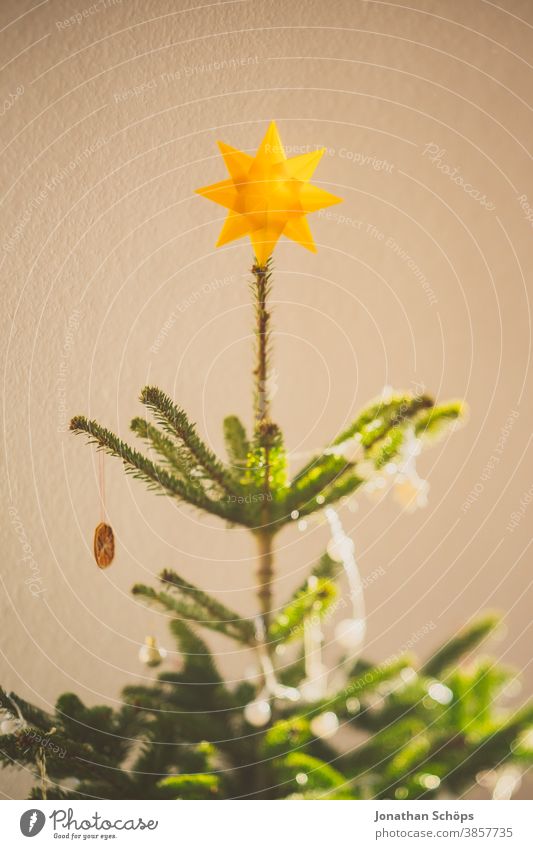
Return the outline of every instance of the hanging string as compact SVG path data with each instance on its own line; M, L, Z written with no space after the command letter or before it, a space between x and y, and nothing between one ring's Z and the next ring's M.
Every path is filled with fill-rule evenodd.
M100 512L100 522L105 524L106 520L105 488L105 467L104 465L105 455L104 451L98 451L99 465L99 490Z
M93 549L95 560L98 566L102 569L106 568L113 562L115 551L115 547L114 534L113 530L106 520L105 487L104 462L104 451L99 452L99 469L98 473L99 485L100 521L94 532Z

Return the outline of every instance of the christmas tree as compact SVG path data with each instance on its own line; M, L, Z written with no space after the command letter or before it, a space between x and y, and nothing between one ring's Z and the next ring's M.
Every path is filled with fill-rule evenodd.
M501 773L515 775L532 761L533 706L502 712L497 697L514 674L486 658L462 660L498 626L497 616L487 614L444 643L438 651L420 666L410 654L398 654L376 664L360 658L365 632L363 588L351 539L346 535L336 508L365 490L391 486L409 509L425 502L428 486L416 473L418 452L462 418L461 402L436 403L428 394L385 391L290 479L282 431L271 417L268 380L271 351L269 297L272 284L272 252L282 234L314 251L306 214L340 200L309 182L322 151L287 159L273 123L254 158L222 143L220 147L231 178L199 192L229 209L219 245L249 234L255 252L250 284L255 308L254 424L249 433L236 415L223 421L228 460L219 459L202 439L185 412L157 387L145 387L140 396L146 414L132 420L131 429L147 446L144 454L95 421L77 415L71 422L72 432L85 435L100 449L122 460L125 469L156 491L249 531L257 541L257 610L246 616L229 608L169 568L160 572L156 586L135 585L132 593L166 612L183 664L179 671L162 670L151 686L125 686L119 710L105 705L86 707L73 692L60 696L53 715L1 689L0 757L2 764L29 767L36 776L32 799L178 799L247 798L266 799L425 799L460 795L477 780L501 786ZM318 514L330 525L331 541L308 577L280 609L272 597L277 533L291 523L301 523ZM224 681L206 639L209 631L224 635L257 655L258 675L231 687ZM345 680L333 680L320 655L327 621L346 606L351 613L334 630ZM114 540L110 526L98 527L94 554L102 569L113 560ZM156 667L165 660L153 637L141 652L146 665ZM334 745L340 727L353 733L345 746Z

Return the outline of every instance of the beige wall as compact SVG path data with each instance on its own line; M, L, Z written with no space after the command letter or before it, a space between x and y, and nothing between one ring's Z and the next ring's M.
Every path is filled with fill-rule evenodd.
M409 388L421 383L441 398L464 396L470 405L469 425L423 456L420 466L432 485L429 507L411 516L388 499L378 505L361 497L357 513L342 513L358 547L363 576L382 566L386 574L367 589L369 620L367 656L383 659L428 622L436 625L416 648L424 656L476 612L493 607L505 611L507 630L490 649L524 672L524 694L531 691L530 505L513 532L507 524L532 486L529 281L533 269L532 232L519 198L533 205L531 90L532 5L525 0L451 2L419 0L404 7L397 2L237 2L210 3L101 1L83 10L83 2L4 0L0 7L2 71L2 278L1 336L5 351L3 402L5 489L1 615L2 683L46 706L63 690L74 689L90 701L116 701L121 683L143 680L137 645L154 630L168 646L164 620L130 598L129 587L170 565L246 614L254 610L253 547L247 536L149 493L110 459L106 465L108 510L118 538L117 560L107 572L98 572L89 549L99 514L95 454L64 431L67 416L83 411L125 434L143 384L155 381L184 405L214 448L222 452L221 419L232 411L250 420L251 311L246 280L252 252L244 241L215 252L220 210L193 194L194 188L225 176L216 139L254 151L270 119L277 119L286 147L325 145L328 149L316 177L345 200L331 218L315 215L311 222L320 252L315 256L286 241L276 250L275 309L276 416L292 452L306 453L321 445L386 384ZM276 599L282 600L328 541L324 525L302 534L291 528L281 536ZM36 599L28 590L29 569L12 517L19 518L43 591ZM250 659L221 642L221 665L235 678ZM0 791L9 797L25 792L26 780L2 773ZM169 318L168 332L156 353L150 350ZM448 174L458 167L471 195Z

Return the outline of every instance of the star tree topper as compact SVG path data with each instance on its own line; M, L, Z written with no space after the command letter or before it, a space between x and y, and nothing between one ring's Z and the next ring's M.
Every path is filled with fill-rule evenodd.
M250 236L258 266L264 266L271 255L280 236L286 236L312 251L317 252L306 217L308 213L339 203L343 200L309 182L324 152L324 148L287 159L276 124L272 121L254 158L222 142L217 142L230 175L229 179L198 189L198 193L229 210L216 246L221 246L246 235Z

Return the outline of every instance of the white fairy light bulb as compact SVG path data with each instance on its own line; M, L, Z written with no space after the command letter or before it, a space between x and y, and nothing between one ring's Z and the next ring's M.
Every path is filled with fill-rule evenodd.
M355 697L349 697L346 702L346 708L349 713L352 714L359 712L361 705L359 700Z
M333 535L327 546L327 552L330 557L337 562L344 562L354 553L354 545L351 539L345 536Z
M21 721L13 717L9 717L0 722L0 734L5 735L12 735L16 733L21 727Z
M412 426L406 432L400 453L400 457L396 466L397 470L394 479L394 499L403 506L410 513L420 507L425 507L428 501L429 483L418 475L416 468L416 458L421 450L421 442L416 436Z
M427 789L432 790L437 790L441 783L441 779L437 775L431 774L422 774L419 779L420 784Z
M23 729L26 724L24 718L21 713L19 708L17 707L18 716L7 709L0 709L0 735L12 735Z
M339 721L335 713L331 711L326 711L312 719L310 723L310 729L315 736L324 739L329 739L336 733L339 727Z
M442 705L448 705L453 699L453 691L445 685L437 681L434 681L428 687L427 692L431 699Z
M258 699L247 704L244 708L243 714L246 721L251 725L255 727L262 727L268 723L271 717L271 710L269 702L264 699Z
M493 769L489 769L487 770L483 770L477 773L475 777L476 783L492 792L497 782L498 777L497 772Z
M167 656L167 650L158 646L156 638L152 636L147 636L143 645L139 651L139 660L148 667L158 667Z
M355 651L361 647L366 633L366 625L364 619L351 618L342 620L338 623L335 629L335 639L345 649L351 651Z
M520 788L522 777L522 772L518 767L511 765L505 767L497 773L498 777L492 795L493 800L510 800L515 792Z
M407 477L400 475L396 480L394 486L394 499L409 512L414 512L417 508L421 508L427 506L428 501L429 483L417 476Z
M340 550L338 545L334 539L332 539L327 543L326 551L329 557L336 562L342 562L342 554Z
M416 670L412 667L406 667L400 671L399 675L403 682L407 684L411 684L416 680L418 676Z

